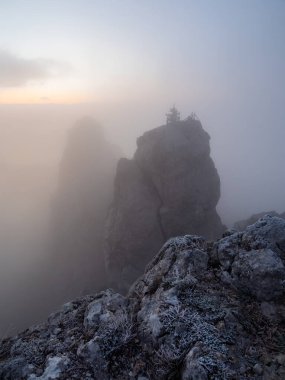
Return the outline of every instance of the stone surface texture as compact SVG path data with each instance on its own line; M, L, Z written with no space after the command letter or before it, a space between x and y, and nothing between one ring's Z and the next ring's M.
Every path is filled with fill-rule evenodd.
M131 283L141 275L145 266L154 256L163 243L168 239L175 236L189 234L204 235L208 240L220 237L225 229L216 211L216 206L220 196L220 179L210 155L209 135L205 132L199 120L189 118L183 121L178 121L156 128L145 133L137 141L137 149L132 159L121 159L118 165L115 182L114 198L109 215L106 230L106 261L107 271L114 287L125 292Z
M204 379L255 379L260 380L285 379L285 307L284 303L285 259L285 221L277 217L266 216L242 232L226 233L225 237L215 242L208 242L200 236L188 235L169 239L148 265L143 276L134 283L126 296L107 290L95 295L85 296L62 306L61 310L51 315L45 323L30 328L14 337L4 339L1 343L0 354L0 378L4 380L13 379L45 380L52 379L144 380L181 379L185 380Z
M276 216L285 219L285 212L281 213L277 213L276 211L268 211L266 212L264 211L256 214L254 214L247 219L238 221L239 222L234 223L233 227L235 230L242 231L247 227L252 224L253 224L259 219L267 215Z

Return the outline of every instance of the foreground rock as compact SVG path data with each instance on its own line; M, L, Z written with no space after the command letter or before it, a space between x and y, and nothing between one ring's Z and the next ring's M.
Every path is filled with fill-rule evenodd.
M134 379L138 380L165 379L285 379L285 311L284 298L285 266L285 221L279 218L267 216L242 232L231 234L213 244L200 237L188 235L168 240L146 269L145 274L133 285L126 297L109 290L93 296L86 296L64 305L60 311L50 316L46 323L29 329L13 338L6 339L2 342L0 352L0 379L42 379Z
M124 292L128 289L129 285L141 275L144 267L154 256L163 243L170 237L187 234L198 234L210 239L220 237L224 229L216 210L216 206L220 196L220 179L210 155L209 136L203 129L200 121L190 117L183 121L175 121L147 132L137 140L137 150L132 160L121 159L118 165L115 182L115 191L113 204L108 218L107 231L106 263L108 272L114 287Z
M238 221L234 224L233 228L239 231L243 231L244 229L250 225L255 223L257 220L267 215L276 216L285 219L285 212L281 213L280 214L275 211L269 211L265 212L261 212L253 215L247 219Z

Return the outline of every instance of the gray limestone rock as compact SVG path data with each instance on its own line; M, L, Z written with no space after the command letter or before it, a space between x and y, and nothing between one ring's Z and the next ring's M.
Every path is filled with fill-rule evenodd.
M233 284L239 289L246 293L249 293L255 296L258 300L265 301L269 301L283 294L285 287L285 268L282 261L279 257L278 254L270 249L261 249L259 250L252 250L248 252L245 251L239 252L234 261L232 267L232 274Z
M285 232L283 219L266 216L242 233L234 233L213 244L198 236L188 235L169 239L148 265L144 275L133 284L126 297L109 289L96 295L82 297L66 304L57 312L52 314L45 323L32 327L16 336L2 340L0 347L0 378L4 380L41 379L127 380L154 379L158 380L179 379L186 380L201 379L249 379L254 380L271 379L282 380L285 373L284 347L285 331L284 293L279 274L284 272L281 244ZM226 256L230 250L229 263L225 265ZM224 283L225 273L228 273L229 281Z
M125 293L132 281L142 274L145 266L155 254L161 245L168 239L174 236L188 234L202 235L209 239L213 239L221 236L224 228L216 211L216 206L220 196L220 179L210 155L209 136L203 129L200 121L190 118L184 121L178 121L154 129L147 132L137 140L137 148L133 160L121 159L116 173L114 200L109 214L106 231L106 262L107 270L115 288Z
M241 291L253 295L262 301L269 301L283 294L285 285L285 220L281 218L266 215L254 224L249 226L242 232L236 232L216 242L213 249L211 259L218 261L222 268L221 276Z
M164 238L160 228L158 212L160 205L160 200L154 188L145 178L143 174L133 160L121 159L118 164L115 182L115 195L113 207L111 207L107 224L107 232L106 241L107 245L106 256L106 264L110 280L112 285L121 289L127 290L130 284L136 280L143 271L145 266L152 258L154 253L158 251L164 241Z
M253 215L248 218L249 219L241 220L239 221L234 224L234 229L241 231L245 230L248 226L253 224L257 222L258 220L266 215L275 216L285 219L285 212L284 212L280 214L275 211L269 211L265 212L265 211Z

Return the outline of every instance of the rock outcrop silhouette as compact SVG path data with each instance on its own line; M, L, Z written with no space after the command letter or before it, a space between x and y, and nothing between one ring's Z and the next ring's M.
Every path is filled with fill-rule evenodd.
M199 120L194 117L190 117L184 121L176 120L147 132L137 140L137 148L133 159L121 159L118 164L115 182L114 200L109 214L106 235L106 262L107 270L115 288L125 292L130 284L141 274L146 264L154 255L162 244L170 237L186 234L198 234L210 239L216 238L222 234L224 228L216 211L216 206L220 196L220 179L210 155L209 136L204 130Z
M51 315L47 322L29 329L15 337L3 340L0 349L0 378L4 380L35 379L119 379L123 380L210 379L285 379L285 353L284 349L285 333L285 308L284 304L285 290L285 221L277 217L266 216L242 232L225 232L225 237L215 242L209 242L198 236L188 235L169 239L147 267L144 275L134 283L126 297L109 290L93 295L83 297L66 304L57 312Z
M86 117L77 122L75 126L70 130L60 167L58 185L52 205L50 225L51 229L50 237L53 256L52 260L55 274L56 297L68 299L107 287L103 250L105 220L108 208L111 202L113 191L113 185L117 161L120 155L118 148L109 143L105 138L102 129L94 119Z

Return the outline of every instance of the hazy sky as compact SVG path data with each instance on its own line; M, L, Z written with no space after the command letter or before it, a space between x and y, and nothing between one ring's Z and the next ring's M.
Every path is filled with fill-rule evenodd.
M182 105L194 101L209 104L234 101L243 102L243 98L253 97L255 102L264 104L284 95L285 76L283 68L285 56L285 0L192 1L144 0L99 1L93 0L11 0L0 2L1 35L0 40L0 102L33 102L106 101L135 99L157 101L157 97L165 97Z
M284 194L285 184L284 162L285 118L285 0L210 0L206 1L132 0L103 1L89 0L10 0L0 2L0 104L28 103L53 104L72 103L72 113L66 107L60 111L53 106L48 105L35 116L31 109L17 109L18 122L47 127L52 120L52 128L56 128L55 117L60 125L60 112L64 112L66 125L82 113L91 113L100 118L107 127L110 136L128 152L134 151L136 137L144 131L164 122L164 114L174 101L184 117L194 111L198 114L204 127L211 135L212 154L222 179L222 198L220 207L237 219L263 209L285 210ZM14 108L0 108L0 115L7 129L15 118Z

